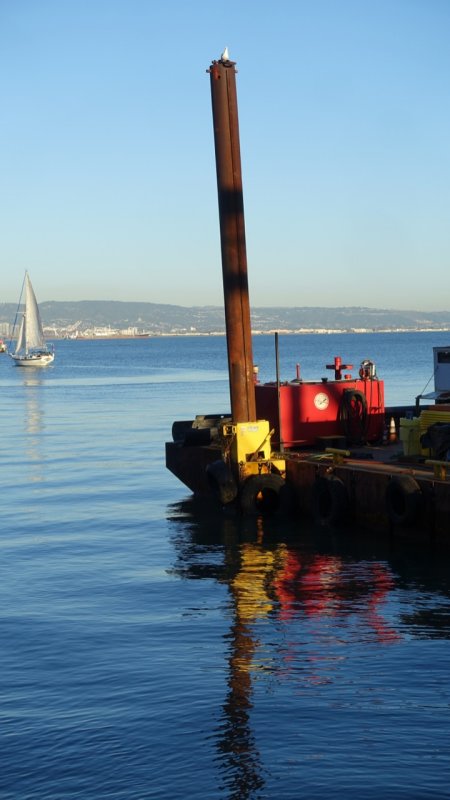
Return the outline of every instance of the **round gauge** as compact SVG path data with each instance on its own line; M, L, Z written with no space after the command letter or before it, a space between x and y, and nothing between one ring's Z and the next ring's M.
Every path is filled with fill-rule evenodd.
M316 408L320 410L324 410L328 407L329 403L329 397L325 392L320 392L315 395L314 400L314 404Z

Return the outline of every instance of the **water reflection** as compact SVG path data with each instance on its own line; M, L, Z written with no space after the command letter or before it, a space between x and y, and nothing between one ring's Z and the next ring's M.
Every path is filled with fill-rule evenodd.
M176 563L173 571L186 578L212 578L226 585L230 600L230 626L227 635L227 692L223 703L216 744L227 797L237 800L254 797L265 787L265 774L252 723L256 681L292 681L296 692L312 691L336 683L339 672L346 667L351 684L352 658L364 647L394 647L412 633L426 637L450 637L450 608L448 578L438 574L439 592L423 591L423 586L433 585L441 562L404 548L395 551L395 542L389 545L343 534L339 537L290 523L281 530L261 520L249 524L232 518L211 516L190 501L170 509L170 518L175 524ZM418 583L421 588L420 597L426 608L409 607L406 613L404 596Z
M45 426L42 405L42 379L36 375L28 375L28 372L23 381L25 401L24 415L25 437L25 453L29 463L30 469L30 480L35 483L39 483L44 481L43 457L42 456L41 443L42 433Z

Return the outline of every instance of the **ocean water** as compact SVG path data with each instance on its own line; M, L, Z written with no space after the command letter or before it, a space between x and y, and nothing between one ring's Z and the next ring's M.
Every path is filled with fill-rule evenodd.
M154 798L203 800L353 798L360 800L442 798L450 797L450 574L447 555L397 541L380 541L361 531L317 532L306 520L246 522L199 507L164 466L164 448L173 420L229 410L224 338L204 337L123 341L57 341L55 365L41 371L15 368L7 356L0 356L1 421L0 566L0 797L4 800L143 800ZM432 346L449 344L449 334L280 336L281 379L294 378L297 362L305 379L321 377L336 354L357 367L362 359L371 358L386 381L386 403L411 403L433 377ZM274 338L255 337L254 352L262 380L275 378Z

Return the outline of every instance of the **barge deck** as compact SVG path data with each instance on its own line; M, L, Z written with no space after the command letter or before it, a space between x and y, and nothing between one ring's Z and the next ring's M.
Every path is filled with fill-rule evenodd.
M414 456L404 456L401 442L384 445L352 448L348 451L337 448L277 453L273 454L274 459L285 459L285 481L289 491L289 512L301 518L313 518L317 524L337 527L350 525L375 532L392 532L399 536L450 545L450 482L448 478L450 463ZM198 497L211 497L211 486L208 476L208 467L221 459L222 449L219 443L201 444L186 444L179 442L166 442L166 464L169 470ZM266 500L265 508L254 507L254 513L267 512L276 515L287 510L285 503L279 504L279 498L274 496L272 505ZM237 514L242 512L236 502L233 506Z

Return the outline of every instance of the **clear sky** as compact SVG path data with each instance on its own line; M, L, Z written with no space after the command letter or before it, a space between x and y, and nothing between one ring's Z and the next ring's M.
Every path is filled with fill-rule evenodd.
M215 168L208 67L228 45L231 60L236 60L251 305L327 306L358 305L425 310L449 310L450 215L450 0L229 0L225 4L203 0L0 0L1 191L0 196L0 302L17 302L25 269L29 270L39 300L123 299L186 305L219 305L223 303Z

